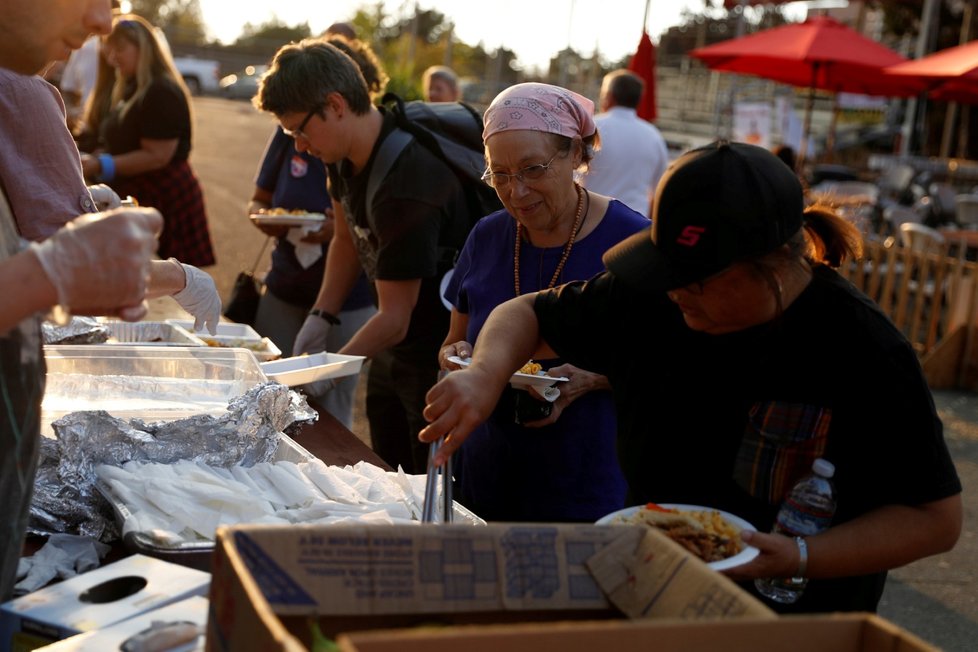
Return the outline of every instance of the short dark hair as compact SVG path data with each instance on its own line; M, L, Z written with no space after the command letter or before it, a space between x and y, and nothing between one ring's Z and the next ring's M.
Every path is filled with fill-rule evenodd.
M605 78L606 92L612 99L615 105L630 108L637 108L641 99L645 84L639 76L627 69L618 69L607 74Z
M254 102L259 109L280 116L286 113L310 111L322 106L327 95L336 92L342 96L355 114L364 115L370 110L371 102L367 83L357 64L346 54L334 46L319 39L306 39L298 43L284 46L276 53L269 71L262 77Z

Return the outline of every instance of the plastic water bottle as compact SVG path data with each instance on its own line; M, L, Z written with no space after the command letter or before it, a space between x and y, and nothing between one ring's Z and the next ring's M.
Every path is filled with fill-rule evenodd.
M832 480L835 470L834 465L826 460L819 458L814 461L811 474L804 476L793 488L779 510L772 532L794 538L798 536L807 537L815 535L828 528L836 510L836 502ZM793 604L799 599L804 590L808 580L802 577L793 578L768 578L755 580L755 587L764 596L773 601L784 604Z

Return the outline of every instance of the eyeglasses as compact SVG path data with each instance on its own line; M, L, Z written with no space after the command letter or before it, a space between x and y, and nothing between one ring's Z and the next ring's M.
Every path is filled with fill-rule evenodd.
M706 285L730 272L735 266L731 265L705 278L698 281L695 281L681 288L693 295L700 296L704 293Z
M308 112L304 119L300 123L297 128L292 130L283 128L283 133L287 136L296 139L301 138L305 140L309 140L309 138L304 132L304 130L311 119L314 115L322 113L324 107L319 105Z
M498 172L492 172L489 168L485 171L481 178L485 183L494 188L499 189L508 186L511 180L515 179L525 184L529 181L534 181L542 179L560 153L558 151L547 163L528 166L521 169L516 174L510 174Z

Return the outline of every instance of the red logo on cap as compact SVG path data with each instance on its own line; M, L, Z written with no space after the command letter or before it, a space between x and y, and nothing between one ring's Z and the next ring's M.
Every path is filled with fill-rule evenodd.
M702 233L706 231L706 227L687 225L682 231L680 235L676 240L677 243L686 246L691 247L695 246L698 242Z

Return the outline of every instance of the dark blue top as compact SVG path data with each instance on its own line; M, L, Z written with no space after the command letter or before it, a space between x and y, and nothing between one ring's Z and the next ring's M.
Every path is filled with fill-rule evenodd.
M525 428L514 423L514 389L507 389L490 419L471 434L460 450L457 471L461 502L486 520L537 521L593 521L610 512L623 507L626 487L615 452L616 425L615 410L610 391L589 392L568 406L555 424L542 428ZM514 297L514 252L516 221L505 211L499 211L481 220L469 235L445 294L449 301L469 317L466 340L474 343L492 308ZM590 277L605 270L600 257L609 247L650 225L648 219L617 201L612 201L603 220L590 234L575 243L557 284ZM541 248L522 242L520 290L524 293L546 288L563 253L563 247ZM560 360L538 361L547 368L561 364Z
M256 180L257 186L272 193L271 205L278 208L306 210L312 212L323 212L332 205L327 191L325 165L318 158L296 151L293 139L285 135L281 128L277 128L267 146ZM324 272L328 243L322 245L323 256L306 269L296 259L294 245L285 238L279 238L272 253L272 266L266 277L267 288L277 297L292 304L308 307L313 305L320 288ZM366 277L362 274L343 306L343 310L359 309L372 304L372 297Z

